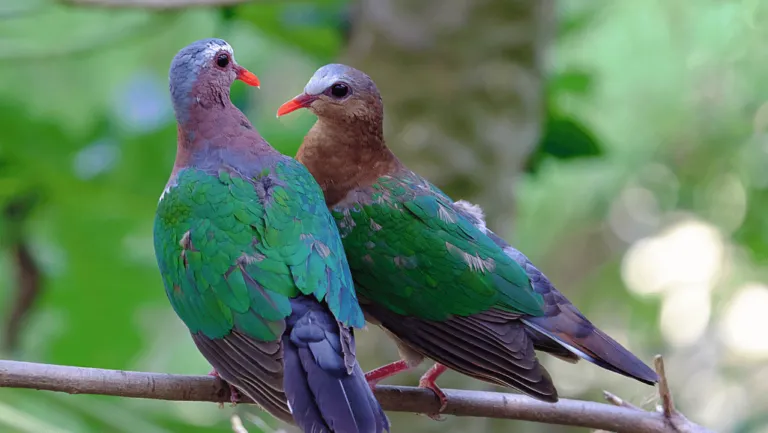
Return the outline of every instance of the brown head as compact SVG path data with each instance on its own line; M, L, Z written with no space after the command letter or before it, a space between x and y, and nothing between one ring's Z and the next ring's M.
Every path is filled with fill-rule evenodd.
M382 124L383 116L383 104L378 90L375 84L368 75L351 67L340 64L329 64L318 69L306 85L303 93L281 106L278 111L277 116L279 117L301 108L307 108L325 122Z
M303 93L282 105L277 112L278 117L302 108L307 108L317 116L318 120L307 135L296 156L310 171L324 190L328 204L333 205L343 199L350 190L373 183L380 176L391 173L402 166L386 146L383 139L383 104L377 87L368 75L351 67L340 64L329 64L318 69L306 85Z

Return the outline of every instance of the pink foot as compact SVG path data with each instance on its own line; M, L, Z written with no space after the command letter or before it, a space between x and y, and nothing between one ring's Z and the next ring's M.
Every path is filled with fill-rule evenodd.
M365 378L372 390L374 390L379 381L407 370L411 368L404 359L399 361L393 362L377 368L365 374Z
M232 406L236 406L240 400L239 394L235 387L231 385L227 382L221 378L217 371L214 369L207 375L215 377L222 381L230 390L230 401ZM222 403L219 405L223 407Z
M438 412L433 414L426 414L434 420L439 421L444 419L439 414L444 411L447 406L448 402L446 395L439 387L436 383L437 378L444 373L448 369L443 364L436 363L422 376L419 382L419 387L426 388L432 390L440 401L440 406Z

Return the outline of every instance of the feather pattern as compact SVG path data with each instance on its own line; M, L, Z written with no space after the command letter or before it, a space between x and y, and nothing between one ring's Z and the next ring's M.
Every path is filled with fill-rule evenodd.
M343 201L331 210L339 226L364 312L416 352L464 374L500 385L512 387L545 401L557 401L557 393L548 373L536 358L532 336L520 320L523 315L540 315L544 313L544 299L532 289L528 276L520 265L508 256L462 213L456 210L448 197L435 187L411 172L405 170L381 178L369 187L356 190L356 197L368 195L368 200Z
M387 419L366 381L364 374L354 358L354 337L351 330L340 323L325 309L308 297L299 297L292 300L294 313L287 321L288 331L281 337L285 348L285 387L291 398L291 407L306 408L301 412L295 411L293 415L306 432L347 432L378 433L389 429Z
M487 310L493 307L516 313L538 315L543 314L543 298L532 290L527 276L522 268L468 220L453 209L451 201L432 185L409 171L381 177L378 181L365 190L370 198L365 201L343 202L331 209L338 223L358 292L367 299L399 314L433 320L445 320L453 315L466 316Z
M509 245L487 229L481 208L464 202L456 203L434 185L406 168L388 148L383 139L383 103L374 82L364 73L345 65L333 64L320 67L301 96L284 105L283 113L305 106L319 117L296 155L319 182L339 229L365 315L395 337L406 362L398 365L412 366L425 357L470 376L515 388L545 401L557 401L557 393L549 375L538 362L534 349L544 350L571 362L581 356L614 371L623 371L640 380L655 379L644 364L591 325L530 263L511 252ZM341 83L351 90L340 97L334 92L335 83ZM372 380L378 380L401 366L372 373ZM435 376L425 375L421 382L435 391Z
M159 205L155 225L155 246L168 297L175 311L188 327L198 348L223 378L283 420L298 423L306 431L379 433L389 426L356 364L350 326L361 327L364 323L336 227L324 203L321 191L304 167L288 157L258 171L258 175L247 177L236 171L187 168L180 170L173 186L164 195ZM324 325L312 317L322 318L331 323L335 331L325 335L325 350L315 351L327 357L340 356L345 366L344 371L328 367L320 357L305 357L301 369L292 376L284 376L284 367L297 369L294 359L302 330L310 333L322 331ZM356 407L357 402L345 398L345 387L339 387L305 395L290 394L305 391L284 383L310 373L314 374L313 380L321 382L328 377L341 381L368 399L365 407ZM350 417L361 417L362 421L349 423L349 418L328 424L323 417L335 420L333 413L345 410ZM291 407L318 411L320 418L291 415ZM313 310L309 318L304 310L296 311L297 306ZM321 405L317 400L318 394L325 396ZM297 401L289 407L290 399Z
M525 269L535 291L543 296L545 301L545 314L537 317L522 317L535 348L570 362L575 362L582 358L605 369L633 378L651 386L659 380L657 374L630 352L594 325L574 306L526 256L486 227L482 210L477 206L465 201L456 201L455 207L473 221L476 226L481 229L511 258Z
M222 378L282 420L296 423L304 432L379 433L390 426L360 371L354 352L354 338L351 328L365 325L337 228L329 212L319 185L302 164L277 152L259 135L242 112L231 103L229 89L235 78L257 86L259 79L236 63L231 45L220 39L206 39L193 43L176 53L169 72L169 87L178 125L177 158L157 208L154 227L155 252L168 299L178 316L186 324L199 350Z

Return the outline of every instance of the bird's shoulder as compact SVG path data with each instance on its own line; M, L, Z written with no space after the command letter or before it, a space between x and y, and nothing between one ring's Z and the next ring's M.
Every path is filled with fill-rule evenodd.
M406 314L416 315L433 314L437 318L450 314L468 315L496 306L533 315L541 314L541 297L532 291L530 283L523 269L510 258L463 213L455 208L451 199L443 191L417 175L410 172L396 176L383 176L366 189L357 191L356 200L344 202L333 209L355 277L365 297L388 304L393 310Z

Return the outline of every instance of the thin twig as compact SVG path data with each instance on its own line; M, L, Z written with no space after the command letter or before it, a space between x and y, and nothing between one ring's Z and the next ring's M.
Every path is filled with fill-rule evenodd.
M670 420L676 412L672 396L666 376L663 359L660 354L654 357L654 365L659 378L658 386L659 388L659 394L661 399L664 416Z
M220 379L209 376L191 376L111 370L9 361L0 361L0 387L24 388L63 392L73 394L91 394L180 401L230 402L229 389ZM626 433L667 433L676 432L676 427L668 422L662 413L643 411L593 402L562 399L557 403L546 403L521 395L490 392L443 389L449 401L447 407L442 413L450 415L513 419L552 424L576 426ZM439 407L439 402L430 390L412 387L378 386L375 394L384 409L391 411L422 413L435 413ZM686 431L704 433L710 431L686 420ZM249 401L243 396L244 403Z
M623 407L630 409L642 411L642 409L635 405L621 398L614 394L607 391L603 391L604 398L610 403L616 406Z
M131 8L152 9L167 10L194 7L217 6L229 6L248 2L250 0L61 0L62 3L68 4L74 6L88 6L110 8Z
M699 431L692 427L693 425L683 414L676 410L666 374L663 359L661 355L654 356L654 365L659 378L658 386L661 403L661 411L667 424L671 430L677 433L696 433Z

